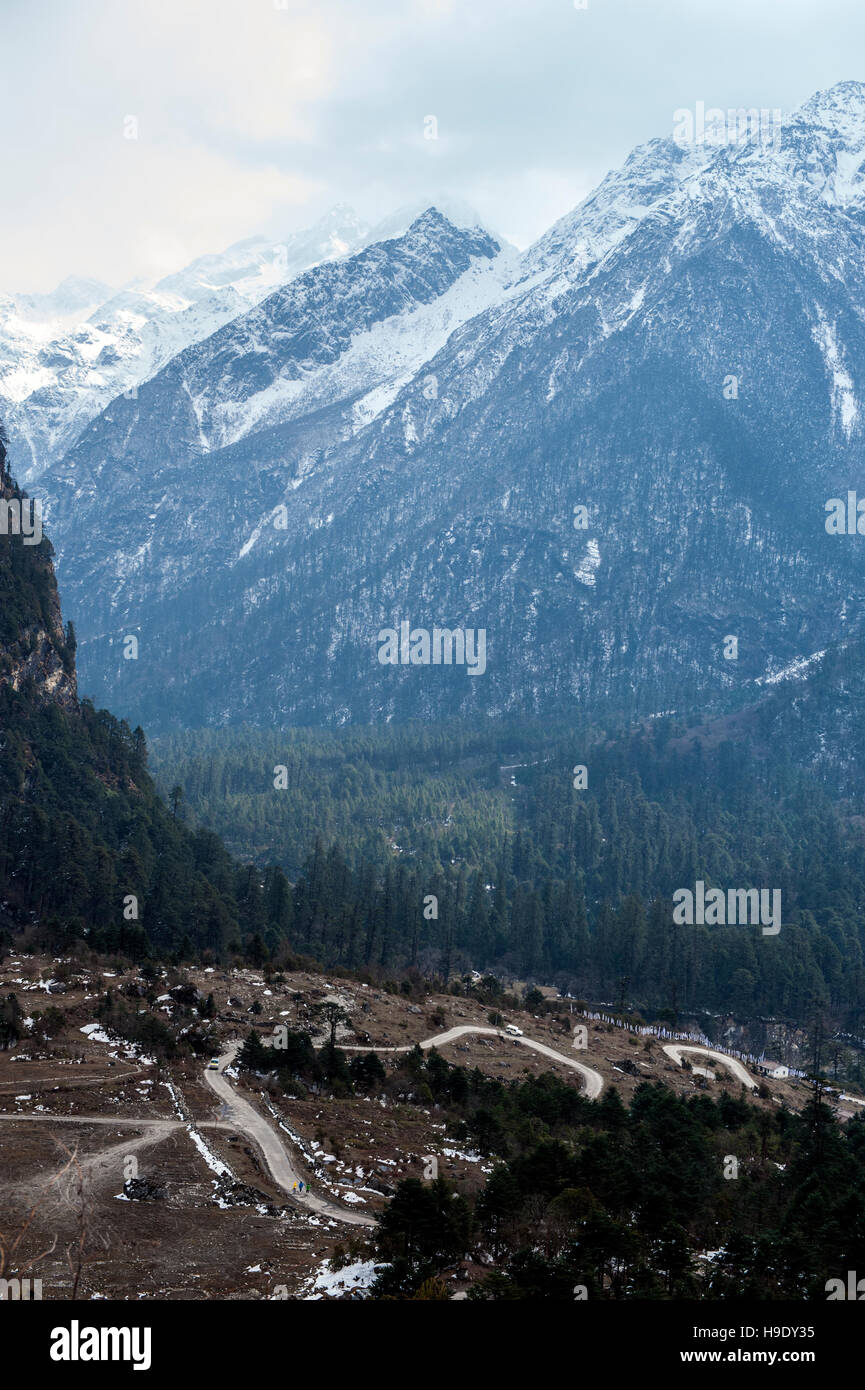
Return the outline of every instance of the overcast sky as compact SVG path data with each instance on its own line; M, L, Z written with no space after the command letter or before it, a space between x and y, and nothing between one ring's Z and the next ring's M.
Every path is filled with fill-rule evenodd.
M581 10L570 0L0 0L3 118L0 164L5 205L0 223L0 291L49 289L67 274L89 275L116 284L178 269L194 257L258 232L276 236L306 225L335 203L348 202L370 221L441 192L470 201L493 228L522 247L581 199L637 143L672 130L674 110L696 104L793 108L816 90L848 78L865 78L865 0L592 0ZM425 138L425 117L436 117L438 139Z

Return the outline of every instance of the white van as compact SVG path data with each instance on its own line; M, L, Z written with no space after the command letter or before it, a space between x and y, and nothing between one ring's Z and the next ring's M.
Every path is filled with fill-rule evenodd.
M505 1029L506 1033L515 1036L523 1036L523 1031L515 1025L511 1024L507 1024Z

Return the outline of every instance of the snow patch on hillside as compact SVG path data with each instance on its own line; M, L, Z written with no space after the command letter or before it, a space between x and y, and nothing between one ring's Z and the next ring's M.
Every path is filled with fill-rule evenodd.
M849 439L859 415L859 409L854 390L854 383L844 365L835 327L828 322L818 308L818 321L813 330L815 339L821 351L827 371L831 379L831 395L833 411L839 414L843 430Z

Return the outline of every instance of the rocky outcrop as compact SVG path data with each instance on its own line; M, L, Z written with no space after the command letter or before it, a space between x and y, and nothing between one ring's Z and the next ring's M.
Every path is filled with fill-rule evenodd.
M42 535L38 506L21 491L6 470L5 442L0 437L0 684L30 695L39 702L52 702L70 710L77 708L74 637L64 629L53 564L51 543Z

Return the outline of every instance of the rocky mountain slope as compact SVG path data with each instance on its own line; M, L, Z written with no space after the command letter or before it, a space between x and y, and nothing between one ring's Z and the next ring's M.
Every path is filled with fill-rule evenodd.
M826 502L861 487L865 344L864 85L850 82L815 97L784 123L778 147L755 136L720 148L651 141L515 264L477 234L454 230L434 214L406 235L420 241L408 270L399 240L310 273L166 367L131 402L115 401L46 480L70 600L81 627L87 687L155 725L229 722L339 722L450 715L586 712L610 717L750 702L764 680L857 630L862 571L858 536L827 534ZM485 673L412 662L380 663L380 632L404 622L417 629L460 628L486 632ZM130 629L143 637L141 661L122 662L117 642ZM103 516L118 520L117 542L108 542ZM399 351L407 327L422 346Z
M292 521L281 500L293 498L335 439L348 438L375 418L428 356L444 343L456 325L498 296L512 258L483 230L458 228L433 210L416 219L403 236L371 246L353 257L308 271L205 341L181 354L131 399L118 398L94 423L70 455L42 479L53 528L69 561L63 579L75 588L85 573L100 610L83 620L82 652L99 651L135 680L141 667L124 661L121 648L126 626L140 636L141 660L152 672L157 653L151 623L153 587L166 594L173 581L199 583L211 561L225 571L237 564L241 585L258 562L245 563L262 529L285 535ZM107 503L119 525L107 529L96 519L102 505ZM154 450L155 431L165 443Z
M3 524L0 528L0 685L27 694L40 704L49 701L71 710L77 708L76 678L74 660L74 635L64 629L53 569L51 544L41 533L37 508L15 484L7 467L5 438L0 430L0 510Z

